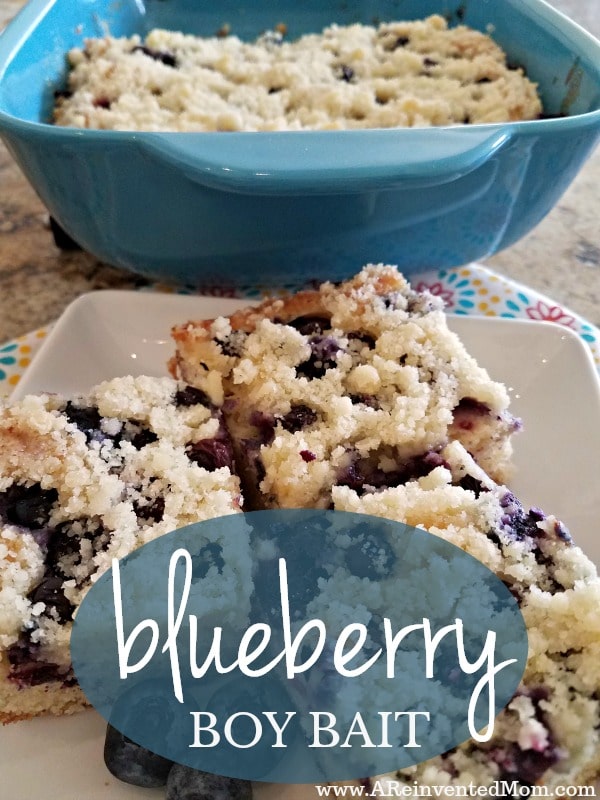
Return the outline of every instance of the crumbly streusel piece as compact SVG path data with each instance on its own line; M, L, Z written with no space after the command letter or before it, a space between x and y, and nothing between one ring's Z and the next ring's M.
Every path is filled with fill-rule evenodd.
M84 396L68 400L57 395L28 396L17 403L0 407L0 722L46 712L69 713L81 708L86 702L72 675L69 642L73 616L91 584L118 558L161 535L191 523L240 511L239 481L233 473L233 453L220 414L201 391L166 378L126 377L103 383ZM236 597L247 570L243 542L238 542L225 561L238 567L240 573L218 578L231 584L228 590Z
M383 776L377 790L386 795L385 780L409 785L488 786L495 781L516 781L520 787L542 784L552 787L590 782L600 771L600 583L593 565L573 542L563 523L535 508L527 511L506 487L495 484L477 465L457 441L440 451L439 462L428 474L400 486L360 495L351 487L333 487L334 509L383 517L423 527L466 550L498 574L518 600L528 630L529 656L522 684L512 701L496 720L493 738L483 745L469 741L444 755L392 775Z
M359 24L327 27L322 33L305 35L295 41L285 42L280 34L269 32L250 44L234 36L203 38L165 30L152 30L147 37L87 39L84 49L71 50L68 90L59 94L54 114L55 124L78 127L127 130L216 131L245 131L403 127L498 122L538 118L542 109L535 85L518 69L507 67L505 54L490 37L463 25L449 29L445 20L436 15L424 20L384 23L376 27Z
M410 478L427 472L439 449L450 439L459 439L496 478L505 477L510 459L510 436L519 425L508 412L507 391L479 367L456 336L448 330L440 299L414 291L393 266L367 266L357 277L340 285L324 284L319 291L300 293L288 299L271 300L254 309L244 310L227 319L179 325L173 332L178 351L170 366L174 374L207 392L223 410L237 447L237 454L251 502L262 507L329 507L332 487L345 485L361 491L403 483Z

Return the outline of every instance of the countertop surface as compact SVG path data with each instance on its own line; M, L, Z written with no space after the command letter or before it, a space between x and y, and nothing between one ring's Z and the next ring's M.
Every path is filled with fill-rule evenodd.
M55 245L48 224L47 212L5 149L0 144L0 343L48 323L59 316L69 302L84 292L107 288L133 288L144 282L135 276L105 265L86 253L61 251ZM600 148L590 158L556 207L530 234L518 243L485 261L487 266L547 294L558 303L573 310L600 326ZM554 0L553 4L600 38L600 18L598 14L598 0ZM24 5L23 0L0 0L0 29Z

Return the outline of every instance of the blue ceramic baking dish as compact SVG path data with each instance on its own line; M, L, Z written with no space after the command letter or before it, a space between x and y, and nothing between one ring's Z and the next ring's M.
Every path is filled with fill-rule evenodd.
M147 275L198 285L216 282L278 284L315 278L342 279L368 261L396 263L405 271L455 265L484 257L518 240L543 218L567 187L600 137L600 43L540 0L182 0L32 0L0 37L0 134L54 218L83 247L106 262ZM528 122L422 129L257 133L135 133L66 129L48 125L54 91L66 85L66 52L89 36L142 34L156 26L211 36L226 22L240 38L252 38L283 21L293 37L331 24L414 18L443 13L453 23L462 22L493 34L512 62L522 64L539 86L547 118Z

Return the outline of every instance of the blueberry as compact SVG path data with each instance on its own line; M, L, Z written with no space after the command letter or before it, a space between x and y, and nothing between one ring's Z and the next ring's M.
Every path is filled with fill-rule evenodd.
M253 411L250 416L250 421L251 425L258 429L259 434L258 438L261 444L270 444L274 436L275 420L274 416L260 411Z
M344 64L340 66L339 76L338 77L342 80L348 83L352 82L355 75L353 68Z
M346 550L345 557L347 567L350 572L360 578L367 578L371 580L379 580L390 576L396 562L396 556L391 546L385 538L374 533L361 534Z
M14 484L4 492L0 494L0 518L11 524L35 530L47 526L50 518L52 508L58 499L58 493L56 489L43 490L39 483L28 487Z
M298 376L305 377L310 380L323 377L326 371L336 366L337 355L341 349L337 340L329 336L324 337L320 336L315 336L310 339L311 354L308 359L297 366L296 371Z
M149 429L141 426L138 431L131 437L131 445L138 450L158 440L158 435Z
M366 485L375 489L399 486L428 474L437 466L448 466L442 457L434 451L429 451L405 462L399 462L395 469L387 472L374 466L367 460L358 460L355 456L349 465L339 471L337 478L337 485L347 486L360 494Z
M201 579L205 577L212 566L216 566L218 573L221 575L225 564L222 554L222 547L214 542L210 542L201 548L198 553L192 557L192 563L193 567L192 574L195 579Z
M93 106L98 108L102 108L108 110L109 110L111 106L111 102L109 98L105 96L101 96L93 99Z
M385 309L396 310L398 307L399 293L395 292L391 292L381 296L381 301Z
M106 549L110 541L111 535L102 525L94 520L84 519L66 521L50 531L47 547L46 562L47 571L53 575L61 576L65 579L76 578L77 585L81 586L87 578L96 568L93 562L93 555ZM86 555L85 562L88 567L87 574L82 576L82 542L85 542ZM91 542L91 554L89 546Z
M417 460L429 471L441 466L450 469L448 462L437 452L432 450L431 450L426 453Z
M167 791L165 800L252 800L253 793L250 782L206 773L180 764L175 764L170 771L167 782Z
M367 333L359 331L354 331L347 334L347 337L350 342L356 341L361 343L365 345L370 349L374 348L376 343L374 337Z
M342 486L346 486L355 491L360 491L364 485L366 481L364 474L362 472L360 464L357 461L353 460L349 465L341 469L337 477L336 484Z
M458 483L459 486L466 490L472 491L475 495L476 499L483 490L481 482L470 475L465 475Z
M461 429L466 430L471 430L476 423L476 418L489 415L490 409L488 405L470 397L463 397L453 411L453 416L455 424Z
M368 407L376 410L380 408L377 398L375 396L361 393L362 394L353 394L349 395L351 401L353 405L362 404Z
M329 318L315 315L306 315L297 318L287 323L287 324L296 329L300 334L308 336L316 334L321 334L326 330L331 329L331 322Z
M51 539L54 530L48 527L45 527L31 530L31 535L34 540L43 553L47 553L50 539Z
M186 452L189 459L207 470L212 471L221 467L227 467L233 471L233 452L230 442L224 438L214 437L193 443L189 443L186 447Z
M85 435L88 441L95 439L101 434L102 438L109 438L102 434L100 429L102 418L97 408L93 407L80 407L76 406L69 400L63 413L67 418L69 422L75 424Z
M132 505L138 519L150 520L156 523L161 522L164 516L165 506L165 501L163 497L158 497L149 503L143 504L137 500Z
M188 385L185 388L178 390L175 396L175 404L179 407L188 407L200 404L208 407L212 406L209 396L203 391L197 388Z
M503 495L500 500L500 504L502 508L512 508L518 502L515 496L512 492L507 491Z
M287 431L293 433L311 425L317 420L317 413L309 407L303 404L293 405L290 410L280 421L283 428Z
M133 48L131 52L141 52L145 55L153 59L161 62L167 66L174 68L178 66L176 57L171 53L154 49L146 46L138 45Z
M500 748L495 748L490 751L490 756L501 767L500 780L517 781L522 786L534 786L544 774L560 760L560 754L557 748L549 745L542 751L530 750L521 750L516 743L509 743Z
M241 331L236 331L224 339L213 339L220 349L223 355L236 358L241 355L247 334Z
M455 410L459 409L462 410L467 410L480 415L487 415L490 411L490 407L485 403L470 397L463 397L459 403Z
M74 676L71 670L65 670L64 666L43 662L31 662L10 671L9 679L11 682L23 687L30 687L50 683L59 683L65 686L71 686L75 685Z
M105 745L105 762L112 774L124 781L147 787L165 785L168 772L172 761L132 741L127 734L143 737L146 743L151 743L158 749L169 744L168 752L172 753L181 733L178 727L185 713L169 688L164 676L139 681L117 698L111 710Z
M59 682L65 684L72 680L73 674L70 668L38 660L40 648L39 643L32 642L30 637L31 631L22 632L17 642L10 646L7 651L7 656L10 667L9 680L19 686L34 686L51 682Z
M46 612L50 609L54 609L58 617L59 623L66 623L72 619L74 607L70 601L66 598L62 586L64 578L53 575L49 575L44 577L40 584L29 593L28 597L32 604L43 602L46 606Z
M245 712L261 719L263 711L294 710L294 705L288 693L280 681L272 676L261 678L250 678L242 676L227 682L215 691L206 704L206 710L215 715L218 720L225 720L240 712ZM261 778L269 774L285 754L285 748L274 748L275 735L271 727L263 726L261 739L249 749L236 748L222 740L219 751L215 753L210 767L219 773L231 771L231 759L235 757L235 768L238 773L251 774L256 778ZM256 726L246 716L238 717L233 727L233 735L238 742L250 742L255 738ZM288 746L293 742L297 733L294 720L286 727L285 741Z
M551 695L549 690L546 686L538 685L533 687L529 687L517 693L527 696L531 699L536 711L536 718L541 721L543 721L543 713L540 707L540 702L549 700Z
M123 782L146 788L155 788L167 785L167 781L173 762L137 744L109 724L107 728L104 750L104 761L111 774Z
M508 532L515 538L520 541L528 539L536 539L540 536L542 532L537 526L537 519L526 514L523 508L521 507L508 514L507 519Z

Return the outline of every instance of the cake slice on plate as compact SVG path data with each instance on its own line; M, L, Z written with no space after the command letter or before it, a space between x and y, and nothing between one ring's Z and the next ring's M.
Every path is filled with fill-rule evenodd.
M0 723L48 712L59 714L70 713L84 706L86 701L74 679L70 663L69 644L73 615L89 587L117 559L159 536L197 521L240 512L241 499L238 479L233 472L233 453L221 416L202 391L166 378L126 377L103 383L84 396L68 399L55 395L29 396L16 403L0 406ZM234 598L244 580L233 572L219 576ZM244 569L244 543L236 543L234 551L224 561Z
M283 299L274 299L225 319L181 324L172 332L178 348L170 366L173 374L202 389L221 407L235 442L247 499L257 508L320 507L379 516L423 527L466 550L500 576L518 600L528 628L530 651L522 687L497 720L493 739L486 743L468 742L438 758L380 779L415 786L487 786L499 779L519 786L571 784L592 779L600 770L600 583L593 565L573 543L563 524L535 508L527 511L504 485L510 475L511 436L521 425L509 412L505 388L490 379L447 326L440 300L425 292L416 293L394 267L369 265L354 279Z
M518 602L528 630L529 654L521 687L496 720L492 739L484 744L470 740L443 755L397 773L380 777L379 792L393 796L391 780L398 785L439 786L489 786L496 781L507 781L506 796L513 796L514 787L583 785L594 781L600 770L600 581L593 564L574 543L563 523L535 508L527 510L506 487L493 482L457 441L440 450L440 464L431 468L429 473L399 486L361 494L347 485L333 488L334 509L388 518L424 528L469 552L501 578Z
M170 364L173 374L208 393L214 403L221 406L234 440L246 494L258 507L330 507L332 487L342 485L363 489L402 484L408 477L426 472L436 462L438 450L451 440L458 439L496 479L506 479L511 453L510 436L520 425L509 412L507 391L476 364L456 335L448 329L441 300L426 292L415 292L395 267L371 265L342 285L323 284L318 291L301 292L289 298L268 300L258 307L243 310L226 319L182 324L173 330L177 351Z

